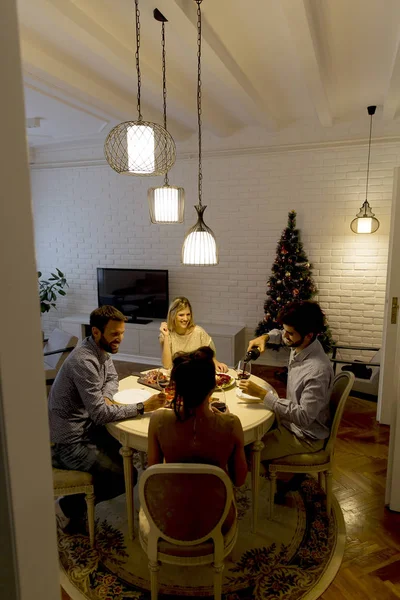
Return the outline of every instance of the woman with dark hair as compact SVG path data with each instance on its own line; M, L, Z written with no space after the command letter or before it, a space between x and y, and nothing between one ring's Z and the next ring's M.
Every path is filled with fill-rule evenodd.
M174 359L171 380L176 388L172 404L173 410L167 409L158 410L152 414L149 427L148 460L149 466L163 462L176 463L176 462L209 464L218 466L225 470L231 478L234 485L239 486L244 483L247 472L247 465L244 450L244 440L242 426L237 416L231 414L221 413L210 405L210 399L215 386L215 378L214 351L206 345L191 353L177 355Z
M216 354L216 349L213 340L205 330L194 322L192 308L188 299L184 297L177 297L170 303L166 322L161 323L159 338L162 350L162 365L169 370L172 366L173 358L177 353L188 353L193 352L199 348L205 346L209 346ZM224 372L228 371L227 365L217 360L215 353L213 359L217 371Z

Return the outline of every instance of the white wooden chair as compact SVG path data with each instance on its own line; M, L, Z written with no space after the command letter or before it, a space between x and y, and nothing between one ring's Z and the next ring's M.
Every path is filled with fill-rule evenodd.
M224 567L224 558L231 553L237 538L237 513L233 498L232 484L226 473L219 467L201 464L177 464L167 463L149 467L141 476L139 483L139 491L141 507L139 515L139 538L143 549L148 555L151 584L151 600L156 600L158 596L158 578L159 562L185 566L194 566L212 564L214 571L214 599L220 600L222 591L222 574Z
M276 489L276 472L301 473L318 473L319 482L322 487L325 482L326 498L326 505L328 516L331 512L332 498L332 469L334 454L334 446L336 439L345 404L354 382L354 374L350 372L342 372L335 377L330 398L331 426L330 434L321 450L313 453L294 454L278 458L271 461L268 466L270 481L270 518L273 518L274 501Z
M95 528L95 498L92 474L81 471L57 469L53 467L52 471L53 475L53 486L55 498L62 496L84 493L86 499L90 544L92 548L94 546Z
M46 376L46 384L51 384L54 380L65 359L66 359L68 355L75 347L79 339L69 333L56 328L51 333L43 349L45 374Z

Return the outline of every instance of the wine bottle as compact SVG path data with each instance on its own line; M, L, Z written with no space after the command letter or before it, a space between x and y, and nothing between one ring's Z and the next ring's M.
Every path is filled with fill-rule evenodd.
M254 346L247 352L244 359L245 363L247 363L251 361L254 361L258 359L260 355L260 350L258 346Z

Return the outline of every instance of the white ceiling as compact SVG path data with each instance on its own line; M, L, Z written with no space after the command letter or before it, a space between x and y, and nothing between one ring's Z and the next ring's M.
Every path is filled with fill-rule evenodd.
M225 146L246 131L256 132L259 145L368 137L367 105L379 105L373 135L390 136L400 135L400 0L203 0L203 127L210 136L222 139ZM26 95L26 117L41 117L41 127L27 130L30 146L84 139L101 139L117 122L137 118L136 97L134 0L18 0L23 71ZM141 28L142 111L144 119L162 122L160 23L152 17L156 7L166 16L168 109L170 131L181 143L196 134L196 4L194 0L140 0Z

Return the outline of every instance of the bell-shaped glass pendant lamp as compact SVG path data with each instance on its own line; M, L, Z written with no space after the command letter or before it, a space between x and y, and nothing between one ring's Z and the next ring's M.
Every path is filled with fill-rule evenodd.
M211 229L204 223L203 216L206 206L202 205L196 205L195 208L198 215L198 219L195 225L187 232L182 249L182 263L186 265L203 266L208 266L217 265L219 261L218 250L215 238Z
M380 224L374 213L371 210L371 208L367 200L365 200L359 212L353 220L350 225L352 231L359 234L361 233L366 234L375 233L378 229Z
M167 184L161 187L157 187L149 188L148 193L148 197L150 216L151 222L155 224L163 224L182 223L184 219L184 196L185 198L184 188L171 186Z
M369 180L370 158L371 147L372 129L372 118L376 110L376 106L369 106L367 109L370 116L370 123L369 144L367 168L366 185L366 199L356 216L351 222L350 227L353 232L357 234L370 234L376 232L378 229L380 224L374 213L372 211L368 201L368 186Z
M173 138L165 128L156 123L143 121L141 111L141 80L139 54L140 46L140 15L138 5L138 0L135 0L136 30L136 64L138 88L137 95L138 120L122 122L116 126L109 132L104 145L104 154L109 165L119 174L139 176L149 176L164 175L174 165L176 158L176 147Z
M187 233L183 244L181 260L184 265L207 266L217 265L219 261L219 255L215 237L211 229L204 223L203 216L206 206L202 205L202 147L201 124L201 44L202 37L201 28L201 9L200 7L202 0L195 0L197 7L197 34L198 56L197 98L198 134L199 159L198 172L198 193L199 203L195 207L198 215L198 219L196 223Z
M164 185L160 187L153 187L148 190L148 199L151 222L155 224L167 224L182 223L184 218L184 200L185 196L183 187L170 186L167 172L164 179ZM167 131L167 101L166 78L165 24L167 20L159 10L155 9L153 13L155 19L161 22L162 69L163 77L163 103L164 125L165 130Z

